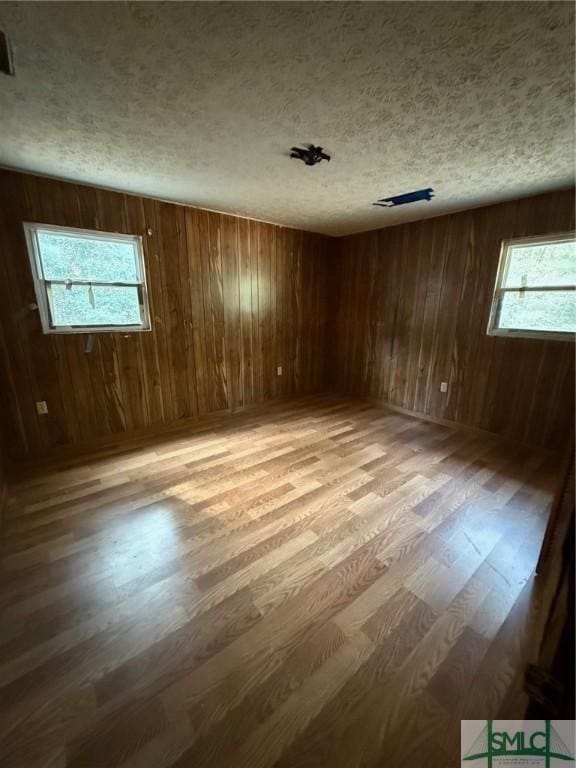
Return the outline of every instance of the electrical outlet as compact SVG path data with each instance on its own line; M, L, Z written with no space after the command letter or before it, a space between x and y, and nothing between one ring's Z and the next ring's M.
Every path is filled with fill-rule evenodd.
M277 366L277 376L282 376L283 374L283 367L281 366Z
M448 391L448 383L446 382L441 382L440 385L440 392L445 393Z
M36 404L37 415L44 415L48 413L48 409L47 402L45 401L37 401Z

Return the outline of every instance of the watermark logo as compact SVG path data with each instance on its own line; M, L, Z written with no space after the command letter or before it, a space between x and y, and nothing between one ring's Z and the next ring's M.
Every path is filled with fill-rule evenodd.
M532 721L514 720L488 720L484 721L465 720L461 722L461 768L558 768L562 765L566 766L575 765L574 756L574 741L575 725L574 721L558 720L536 720Z

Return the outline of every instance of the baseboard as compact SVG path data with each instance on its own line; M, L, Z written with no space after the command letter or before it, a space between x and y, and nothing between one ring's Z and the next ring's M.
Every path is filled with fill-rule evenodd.
M91 460L99 460L137 450L153 440L159 443L224 427L233 423L234 418L240 419L255 414L262 414L287 404L295 405L313 403L315 399L332 396L339 399L371 403L380 408L412 418L489 437L501 442L515 446L528 448L553 455L561 452L545 450L542 446L527 444L491 431L397 406L378 399L339 392L331 390L297 397L284 397L230 409L226 409L199 417L183 419L135 431L106 436L88 443L70 445L51 451L49 455L38 456L12 463L11 468L15 480L19 480L32 473L36 474L51 470L63 464L69 467ZM5 489L0 503L5 506L7 495Z
M551 455L563 455L563 447L556 450L548 449L540 445L521 441L501 434L453 420L433 416L425 413L404 408L375 398L367 397L365 399L372 403L381 407L400 414L417 419L456 429L467 431L471 433L494 438L501 442L515 446L527 448Z
M197 434L206 431L210 431L232 423L234 419L266 412L288 403L295 405L313 403L315 399L335 394L330 392L319 392L306 395L282 397L238 407L225 409L198 417L190 417L136 430L104 436L86 443L75 444L53 449L49 454L30 457L12 462L11 466L15 481L32 473L36 474L44 470L48 471L64 463L70 467L91 460L97 460L134 451L153 440L159 443L176 439L180 436Z

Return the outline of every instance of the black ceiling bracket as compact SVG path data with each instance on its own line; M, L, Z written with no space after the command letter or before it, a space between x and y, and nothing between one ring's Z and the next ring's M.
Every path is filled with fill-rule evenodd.
M330 161L330 156L323 151L323 147L310 144L304 148L296 147L292 147L291 150L290 158L302 160L306 165L311 166L318 164L323 160Z

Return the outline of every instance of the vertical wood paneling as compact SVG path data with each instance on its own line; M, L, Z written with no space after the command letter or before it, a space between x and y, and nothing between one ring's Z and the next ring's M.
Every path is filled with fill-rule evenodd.
M502 239L574 230L574 192L563 191L341 239L338 251L340 281L336 319L337 337L332 383L336 390L375 397L402 408L492 431L513 439L557 449L566 442L573 422L574 400L574 347L570 342L512 339L486 336L486 329ZM448 393L440 393L440 381L448 381Z
M253 400L254 377L253 360L253 325L252 284L249 240L250 232L248 220L239 219L238 224L237 240L239 261L239 299L241 334L240 358L242 382L242 405L249 405Z
M14 389L11 371L6 370L6 367L3 361L5 358L5 339L2 327L0 325L0 393L5 392L9 394L1 399L3 412L14 407L14 415L18 418L19 412L14 403L13 394ZM11 441L12 437L4 427L0 418L0 530L3 525L4 510L7 498L8 482L6 460L9 442ZM16 422L21 429L24 427L21 423Z
M8 437L11 455L16 459L49 455L61 447L90 445L98 438L118 439L139 430L153 430L178 420L257 403L272 398L325 390L324 359L327 313L328 238L148 199L7 171L0 171L0 320L6 341L0 350L0 383L3 403L2 430ZM85 354L85 335L43 336L37 313L25 309L35 298L22 227L25 220L142 235L144 247L152 324L149 334L97 334L92 353ZM38 418L34 401L47 400L50 414ZM283 377L276 377L277 365L283 365Z
M489 337L485 333L501 239L573 229L573 194L567 192L545 195L336 240L315 235L157 201L0 170L0 299L0 317L5 339L0 356L0 381L5 407L1 424L13 457L43 456L63 447L154 428L176 421L283 397L321 391L329 384L336 389L377 398L407 409L493 431L526 442L556 447L566 438L573 411L574 361L570 344ZM25 220L139 234L143 237L153 326L150 334L98 334L92 354L84 353L85 336L43 336L37 314L26 310L34 295L22 229ZM50 414L38 418L33 403L47 399ZM439 393L440 380L449 382L448 394Z

